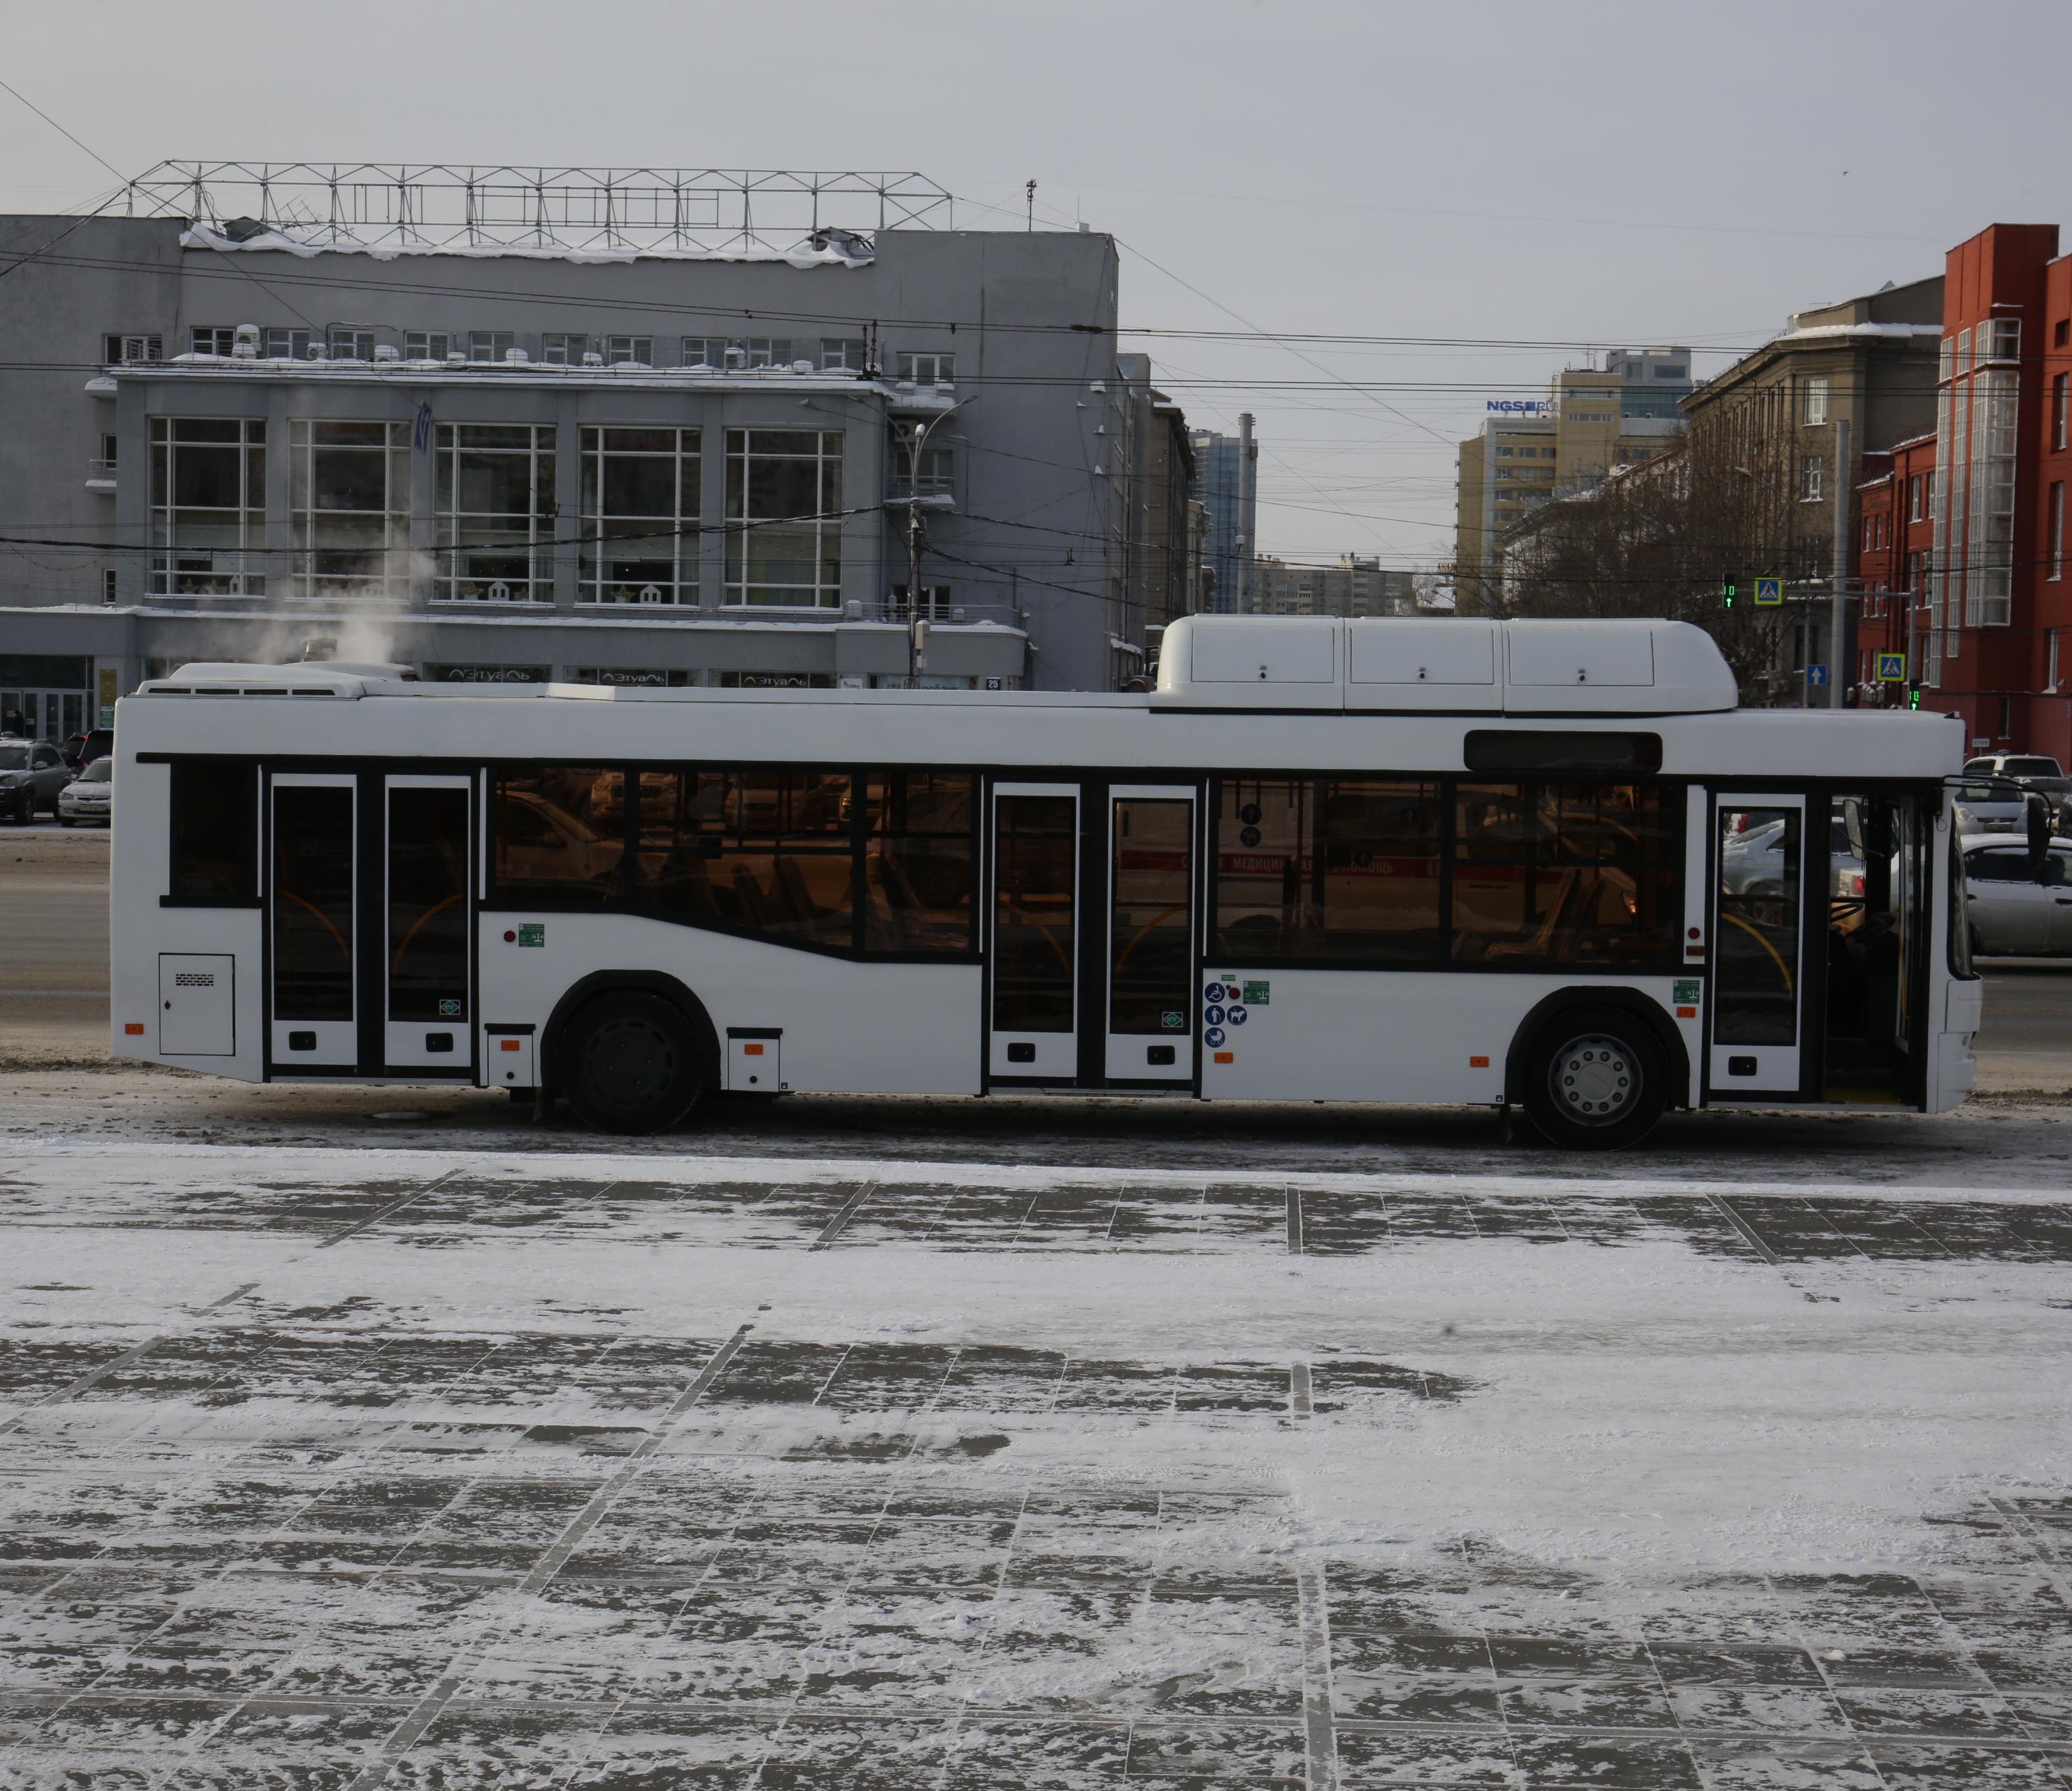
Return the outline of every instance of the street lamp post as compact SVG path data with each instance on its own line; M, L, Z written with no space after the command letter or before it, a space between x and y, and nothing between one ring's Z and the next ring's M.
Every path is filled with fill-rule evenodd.
M917 687L923 662L922 653L925 625L921 615L920 595L921 518L919 503L919 487L923 456L927 441L936 427L974 399L966 398L952 406L924 423L913 425L908 481L907 515L909 688Z

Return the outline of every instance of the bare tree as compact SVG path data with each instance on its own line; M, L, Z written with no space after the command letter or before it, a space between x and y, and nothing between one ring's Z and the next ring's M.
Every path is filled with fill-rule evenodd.
M1712 634L1749 700L1774 699L1778 692L1778 653L1787 609L1753 604L1753 579L1762 575L1801 583L1819 575L1827 544L1803 538L1787 470L1774 450L1780 438L1752 426L1757 419L1739 410L1703 418L1670 449L1583 492L1552 502L1534 513L1505 545L1503 574L1492 612L1523 616L1657 616L1694 623ZM1722 585L1732 579L1740 588L1732 609L1725 605Z

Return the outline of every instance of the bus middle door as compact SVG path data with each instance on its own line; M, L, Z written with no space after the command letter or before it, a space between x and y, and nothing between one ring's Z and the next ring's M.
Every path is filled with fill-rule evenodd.
M1807 804L1804 796L1737 793L1722 793L1714 800L1712 835L1712 977L1708 1080L1714 1099L1801 1095L1805 1083L1806 970L1805 940L1808 880L1827 870L1824 811L1818 851L1809 844Z
M389 775L383 780L381 885L380 912L383 1060L389 1070L471 1074L474 1061L473 892L476 888L471 780L463 775Z

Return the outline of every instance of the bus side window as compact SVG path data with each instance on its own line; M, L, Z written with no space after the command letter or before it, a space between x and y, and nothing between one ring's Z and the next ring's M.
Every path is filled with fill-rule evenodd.
M578 768L498 774L495 787L495 863L496 893L504 901L546 900L581 905L602 905L619 897L624 849L625 778L621 772Z
M257 767L247 761L199 760L175 762L171 768L170 829L171 846L168 888L175 903L196 905L248 904L258 897Z
M864 867L864 949L870 951L963 957L972 950L974 881L972 780L968 775L894 771L870 777Z

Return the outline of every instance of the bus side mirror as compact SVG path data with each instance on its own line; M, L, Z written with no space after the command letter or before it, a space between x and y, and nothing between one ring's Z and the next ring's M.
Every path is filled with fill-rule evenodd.
M2051 813L2048 805L2040 795L2031 793L2027 798L2025 807L2028 867L2030 881L2041 884L2044 882L2051 837Z

